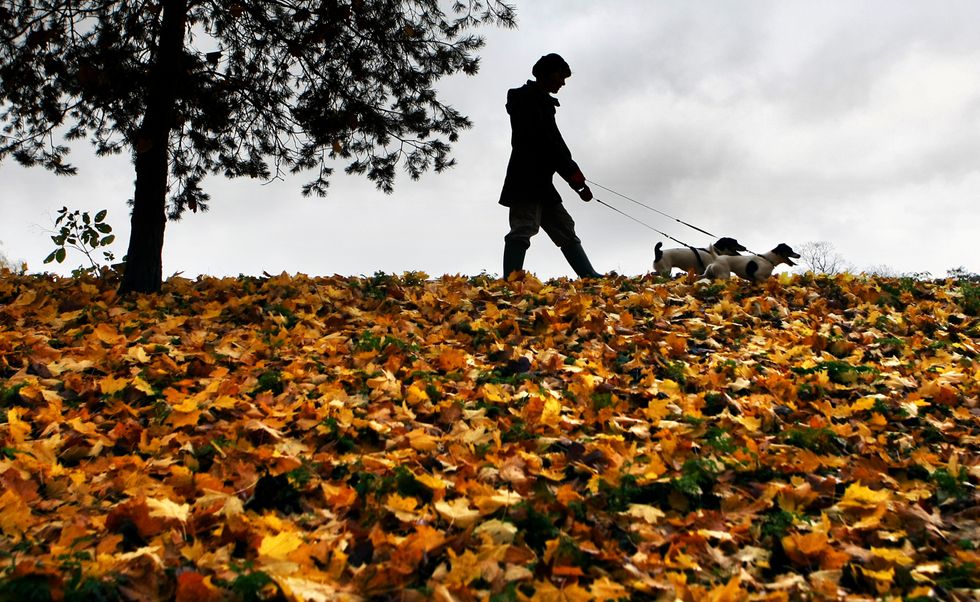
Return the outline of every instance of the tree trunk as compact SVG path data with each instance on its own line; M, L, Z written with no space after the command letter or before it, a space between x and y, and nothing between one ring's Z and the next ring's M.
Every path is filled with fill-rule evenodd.
M182 61L188 4L188 0L162 0L163 8L159 44L150 70L144 116L137 133L134 148L134 164L136 175L131 222L131 232L120 292L156 293L160 290L162 283L162 254L166 221L166 204L169 170L169 138L174 125L177 90L183 74Z

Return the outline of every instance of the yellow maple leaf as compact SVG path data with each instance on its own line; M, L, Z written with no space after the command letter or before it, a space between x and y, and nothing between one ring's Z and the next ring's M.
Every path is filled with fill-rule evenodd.
M849 486L845 491L844 496L838 504L841 508L870 508L879 504L887 502L891 499L891 493L887 490L873 490L862 485L858 482Z
M439 368L446 372L450 372L463 369L467 366L468 360L468 354L459 349L451 347L445 347L440 351L436 362Z
M739 415L733 419L746 428L749 432L754 433L759 431L762 425L762 420L753 416L743 415Z
M139 391L144 393L148 395L154 395L155 393L153 387L142 378L138 376L131 378L130 383Z
M905 566L909 566L914 564L914 560L904 551L902 549L894 548L888 548L872 547L871 551L874 556L882 558L890 562Z
M211 407L216 409L227 410L236 407L239 402L237 398L227 395L220 395L211 402Z
M594 600L613 600L628 599L630 596L629 590L621 584L611 580L606 575L593 582L589 589L591 595Z
M408 402L413 404L417 404L430 401L429 396L423 387L416 383L412 383L406 391L405 397Z
M0 496L0 530L15 541L19 541L22 534L37 522L31 511L29 506L20 495L9 489Z
M495 403L499 403L509 399L510 396L499 386L491 383L486 383L482 385L481 390L482 396L485 401Z
M146 498L146 504L149 509L149 515L152 517L175 519L185 523L188 520L191 507L187 504L179 504L169 499L165 499Z
M197 425L200 419L200 411L195 410L190 412L179 412L175 411L168 415L167 419L167 423L175 428L179 428Z
M885 593L890 589L895 576L895 572L894 568L890 568L882 570L873 570L857 565L856 570L867 578L874 580L876 588L879 593Z
M105 322L100 322L93 330L92 335L100 341L109 345L114 345L122 343L126 341L126 338L120 334L112 324Z
M124 389L129 385L130 381L128 378L119 378L109 375L100 380L99 385L101 392L108 395L114 394Z
M592 602L594 599L590 592L575 582L570 583L561 587L560 588L549 581L537 581L533 583L534 591L534 595L530 598L531 602Z
M859 399L849 406L850 413L855 413L868 410L875 406L873 405L885 396L880 395L869 395Z
M141 344L136 346L130 347L125 356L128 359L134 362L142 364L148 363L151 359Z
M321 579L309 578L297 575L286 575L271 573L273 578L290 600L306 602L352 602L360 599L359 597L348 595L339 590L335 585L325 582Z
M404 497L396 493L388 494L385 500L384 508L391 512L400 520L404 522L413 522L419 518L419 511L418 513L419 504L418 500L413 497Z
M419 451L430 452L436 450L438 447L438 439L421 429L416 429L406 434L406 436L409 440L409 445L414 449Z
M630 504L627 511L624 514L632 517L641 519L650 524L656 524L660 519L665 517L667 515L661 510L654 506L642 504Z
M797 561L801 564L805 564L809 558L819 556L827 547L829 543L829 539L826 533L822 532L813 532L804 534L798 533L792 533L783 537L782 542L785 550L792 560Z
M559 400L549 395L545 400L544 407L541 415L540 422L552 426L558 426L561 418L562 405Z
M663 393L669 397L675 399L681 395L681 387L676 381L669 379L665 379L657 382L651 389L654 394Z
M747 599L747 592L740 587L741 579L739 575L735 575L724 585L716 587L710 591L707 597L707 602L738 602Z
M669 400L663 399L657 399L655 398L650 400L650 401L643 413L653 424L655 427L663 419L671 415L671 410L667 407L670 403Z
M192 562L196 562L205 555L206 551L203 541L199 538L194 540L193 544L183 546L180 550L181 556Z
M192 395L188 395L171 387L167 387L162 393L172 410L178 412L191 412L198 409L198 403L196 397Z
M472 496L474 505L478 508L482 515L492 514L502 507L507 507L515 505L523 501L523 497L518 493L511 491L501 489L488 493L480 493Z
M465 529L476 522L481 516L479 510L469 507L469 501L465 498L457 498L451 502L447 502L443 500L437 501L433 505L438 514L455 526Z
M518 531L517 526L510 522L505 522L497 519L493 519L482 523L474 529L474 533L484 537L495 544L500 545L506 545L512 543L516 536Z
M464 587L474 580L482 577L484 562L478 555L469 550L465 550L462 554L457 555L450 550L451 568L449 574L445 578L445 585L455 588Z
M24 412L21 408L14 408L8 410L6 414L7 418L7 430L12 441L19 444L25 442L27 436L31 434L32 428L29 423L21 419Z
M18 389L18 395L23 399L34 402L40 403L43 399L43 393L41 387L37 384L36 380L30 380Z
M296 533L292 531L284 531L274 535L269 535L264 537L261 542L258 552L260 556L275 560L285 560L288 555L300 547L303 543L303 539Z

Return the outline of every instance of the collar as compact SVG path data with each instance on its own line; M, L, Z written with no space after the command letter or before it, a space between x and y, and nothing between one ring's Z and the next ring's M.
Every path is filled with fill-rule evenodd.
M552 96L546 91L534 80L527 80L526 86L532 89L537 93L543 96L549 100L554 106L559 107L560 105L558 99Z

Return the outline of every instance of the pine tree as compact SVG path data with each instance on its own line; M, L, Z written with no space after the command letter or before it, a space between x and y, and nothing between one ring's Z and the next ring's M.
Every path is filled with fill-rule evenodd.
M290 173L313 173L302 193L324 196L335 164L341 161L347 173L364 175L389 193L400 163L414 179L427 170L440 171L453 164L450 145L471 122L437 97L433 85L446 74L476 74L483 40L471 31L481 24L514 26L514 9L501 0L127 0L1 0L0 5L0 161L8 156L25 166L40 165L58 174L75 174L76 168L67 162L68 140L89 139L99 155L131 152L136 177L132 202L132 227L121 291L156 292L162 284L162 252L166 222L190 211L207 211L209 198L201 185L208 174L269 180Z

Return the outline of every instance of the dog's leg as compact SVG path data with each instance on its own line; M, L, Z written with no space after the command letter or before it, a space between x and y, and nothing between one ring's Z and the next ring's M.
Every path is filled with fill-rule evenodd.
M655 246L655 260L653 264L654 271L659 275L663 277L669 277L671 270L671 265L664 265L664 253L662 249L662 242L658 242Z
M721 280L729 278L730 274L730 270L719 262L715 262L708 265L705 269L703 275L706 278L717 280Z

